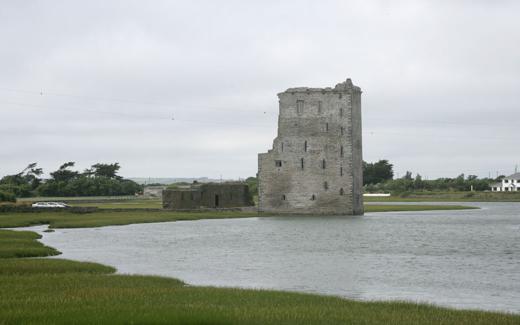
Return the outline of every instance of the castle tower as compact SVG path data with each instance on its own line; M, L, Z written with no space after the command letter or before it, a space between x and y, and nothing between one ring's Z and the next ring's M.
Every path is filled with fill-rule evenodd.
M348 215L363 215L362 175L361 89L355 85L348 79L332 88L291 88L279 94L279 109L278 134L273 143L273 148L266 153L259 154L259 212L306 214Z

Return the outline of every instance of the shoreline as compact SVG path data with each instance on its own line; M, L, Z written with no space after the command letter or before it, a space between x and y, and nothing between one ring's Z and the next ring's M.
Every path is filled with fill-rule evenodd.
M14 275L17 280L26 280L39 289L31 294L48 296L49 299L58 299L45 285L41 288L33 280L44 280L59 287L63 279L72 281L74 287L80 292L93 285L102 292L119 283L123 286L114 293L116 302L127 299L127 290L138 290L147 299L162 301L179 291L185 291L179 298L189 300L193 292L203 293L207 297L195 299L192 303L201 303L198 299L212 302L202 308L201 315L225 295L228 303L219 306L217 313L213 310L207 316L201 316L203 320L223 320L233 323L295 323L303 317L314 317L310 310L314 310L324 318L311 318L310 323L342 323L353 319L358 322L366 322L370 324L386 324L389 317L398 317L394 320L404 324L413 323L436 324L440 317L447 319L446 324L456 324L467 321L467 317L471 318L471 324L513 324L520 321L520 314L478 309L462 309L409 301L389 300L354 300L336 296L328 295L266 289L254 289L189 285L178 279L155 276L119 274L112 266L53 258L10 258L3 260L11 263L12 272L25 272L29 269L35 273L30 275L18 274L5 275L4 265L0 266L0 276L7 280ZM158 319L130 314L120 322L148 322L169 323L181 316L182 323L191 323L192 319L186 316L190 308L180 311L175 315L165 316L166 310L172 306L164 303L155 307L163 317ZM238 305L242 306L248 302L239 302L245 295L252 301L261 300L264 307L276 314L276 321L272 322L272 318L267 319L251 310L254 306L242 307L249 313L253 313L257 318L252 319L243 315L238 317L229 314L228 309L236 309ZM362 312L358 315L350 314L352 309L366 309L373 313L386 315L380 319L371 319L367 312ZM296 308L300 311L296 314L284 312L273 301L281 301L288 306L284 310ZM329 316L339 310L345 314L338 318ZM116 316L110 313L108 317L100 320L107 322ZM89 302L95 304L103 302L94 297ZM15 290L24 292L25 288L23 283ZM128 303L124 303L120 308L133 307ZM50 311L50 323L56 320ZM77 269L73 272L67 271L67 267ZM156 297L156 292L162 290L163 294ZM17 232L28 232L17 229L8 231ZM52 273L45 273L47 268L53 269ZM328 309L334 304L336 311ZM33 262L33 268L26 267ZM144 288L141 282L147 282ZM89 318L89 322L98 320ZM59 265L53 268L52 264ZM43 244L36 240L42 247ZM83 307L77 306L71 309ZM25 281L14 281L21 283Z

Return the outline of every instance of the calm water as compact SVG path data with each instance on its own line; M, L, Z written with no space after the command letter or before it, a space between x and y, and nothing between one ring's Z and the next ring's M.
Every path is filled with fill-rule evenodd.
M392 299L427 302L454 307L508 311L520 313L520 204L501 203L471 204L482 206L482 210L391 213L370 213L363 217L348 218L332 217L293 217L209 220L148 224L86 229L59 229L52 233L43 233L43 242L62 251L60 258L97 262L114 266L122 273L154 274L178 278L190 284L255 288L269 288L335 295L362 300L387 300Z

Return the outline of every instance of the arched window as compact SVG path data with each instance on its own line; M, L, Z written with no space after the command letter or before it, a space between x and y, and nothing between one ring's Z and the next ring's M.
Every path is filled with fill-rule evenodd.
M340 190L340 195L343 196L344 194L344 190L342 187Z

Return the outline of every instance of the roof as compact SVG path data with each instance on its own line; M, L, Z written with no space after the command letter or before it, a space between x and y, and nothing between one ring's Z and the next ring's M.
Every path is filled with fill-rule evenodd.
M494 183L489 185L491 187L501 187L502 185L502 183Z
M504 178L505 179L512 180L510 179L516 180L520 180L520 173L517 173L513 174L509 176Z

